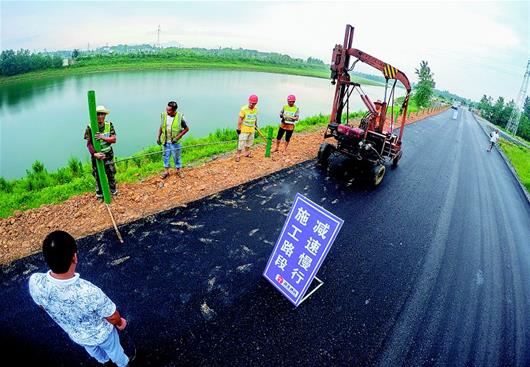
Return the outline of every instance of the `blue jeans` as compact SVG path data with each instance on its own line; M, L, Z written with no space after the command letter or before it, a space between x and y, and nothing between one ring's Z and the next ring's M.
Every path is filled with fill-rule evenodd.
M170 155L173 156L174 164L175 164L175 168L180 168L182 167L181 156L181 144L179 143L167 143L163 145L163 155L164 167L169 169L170 165Z
M123 367L127 365L129 361L129 359L125 354L120 342L117 330L114 326L113 330L109 336L103 343L96 346L89 346L83 345L87 352L100 363L103 364L111 360L119 367Z

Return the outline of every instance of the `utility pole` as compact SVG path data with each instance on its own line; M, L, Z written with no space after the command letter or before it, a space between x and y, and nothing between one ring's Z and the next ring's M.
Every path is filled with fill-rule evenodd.
M530 74L530 58L527 64L526 71L524 75L522 84L516 99L515 105L509 120L506 126L506 129L515 135L516 135L520 119L523 106L527 93L528 85Z
M157 36L157 47L160 48L161 48L160 43L160 34L161 30L160 25L158 25Z

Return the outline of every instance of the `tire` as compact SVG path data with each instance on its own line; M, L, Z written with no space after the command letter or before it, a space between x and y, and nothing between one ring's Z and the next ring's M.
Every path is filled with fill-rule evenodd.
M329 158L333 151L334 151L335 147L331 144L325 142L323 143L322 143L319 149L317 157L318 161L318 163L322 166L327 166Z
M403 152L401 149L399 152L393 160L392 163L392 168L397 168L399 164L399 162L403 154Z
M336 179L341 180L345 178L347 172L347 168L348 162L347 158L342 155L338 155L338 156L332 158L334 159L328 159L328 171L331 176Z
M386 170L385 166L381 164L377 164L372 167L370 179L370 185L373 189L374 188L378 187L381 183L384 177Z

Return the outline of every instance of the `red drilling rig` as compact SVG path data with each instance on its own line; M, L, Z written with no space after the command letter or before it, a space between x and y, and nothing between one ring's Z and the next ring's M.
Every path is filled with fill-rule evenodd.
M385 165L390 163L396 168L403 153L402 140L408 103L411 90L410 82L405 74L393 66L359 50L352 47L354 28L347 24L345 33L344 44L335 46L330 67L332 84L336 84L334 100L329 124L323 139L334 138L335 143L323 142L320 147L318 154L318 162L326 168L331 155L341 154L351 158L349 162L362 173L372 187L377 187L382 181L386 171ZM386 81L383 100L372 102L359 83L351 82L350 73L358 61L365 63L381 71ZM355 90L368 110L361 121L358 127L349 116L349 99ZM399 135L394 134L395 123L394 110L395 87L399 80L406 90L406 95L400 110L401 122L399 129Z

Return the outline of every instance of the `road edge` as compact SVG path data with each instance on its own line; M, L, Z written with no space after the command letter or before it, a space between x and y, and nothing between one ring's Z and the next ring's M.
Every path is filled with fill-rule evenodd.
M497 146L498 150L502 158L518 183L521 190L523 194L527 200L528 205L530 205L530 194L526 188L523 184L514 168L509 159L505 154L502 149L498 144ZM474 112L471 112L472 116L486 136L489 137L489 132L488 132L486 127L483 126L477 118Z

